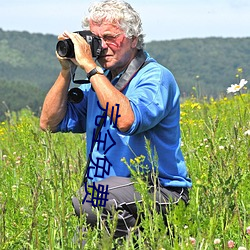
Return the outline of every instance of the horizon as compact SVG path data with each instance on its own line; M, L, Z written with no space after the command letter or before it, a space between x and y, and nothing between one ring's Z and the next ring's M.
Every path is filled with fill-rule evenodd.
M143 41L146 43L156 42L167 41L183 40L194 39L209 39L213 38L224 39L248 39L250 38L250 34L249 36L236 37L230 36L216 36L198 37L191 37L177 38L167 39L159 40ZM17 32L24 33L26 32L32 35L35 34L33 35L37 34L46 36L46 35L50 36L51 35L57 37L57 35L55 34L50 33L36 32L31 32L27 30L6 30L1 27L0 26L0 30L2 30L4 32Z

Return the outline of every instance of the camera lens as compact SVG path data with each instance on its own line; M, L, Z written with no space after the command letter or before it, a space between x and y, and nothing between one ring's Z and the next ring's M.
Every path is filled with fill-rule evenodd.
M74 56L74 46L71 40L69 39L65 39L67 40L58 41L56 48L56 50L59 56L64 57L73 58Z
M68 100L73 103L79 103L83 100L84 96L83 91L81 89L77 88L73 88L69 90L68 95Z

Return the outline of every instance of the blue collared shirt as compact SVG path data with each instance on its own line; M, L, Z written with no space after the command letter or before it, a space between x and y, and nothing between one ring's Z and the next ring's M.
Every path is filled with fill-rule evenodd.
M110 123L109 117L107 117L106 126L103 127L101 131L102 136L110 134L106 140L107 145L112 145L112 138L116 144L109 149L105 155L110 164L110 172L102 177L96 177L95 168L90 168L88 174L92 181L97 181L110 176L117 176L130 177L130 171L126 165L121 159L125 158L127 163L136 157L142 155L146 157L143 164L152 169L152 161L148 155L145 139L149 140L152 154L157 153L153 158L157 159L157 169L162 186L187 187L193 186L189 177L188 179L186 165L181 150L180 124L179 123L180 116L179 89L175 80L171 72L147 55L147 60L151 61L134 76L129 84L122 92L129 100L134 113L134 122L128 132L122 133ZM83 100L77 104L68 102L67 112L63 120L58 127L58 131L67 132L83 133L86 132L87 140L87 158L90 152L93 136L93 132L96 128L95 121L96 117L102 115L102 111L98 106L98 100L96 94L91 88L90 84L85 84L80 86L84 94ZM104 149L100 146L98 150L96 142L92 155L93 163L104 157ZM115 85L121 75L118 75L111 83Z

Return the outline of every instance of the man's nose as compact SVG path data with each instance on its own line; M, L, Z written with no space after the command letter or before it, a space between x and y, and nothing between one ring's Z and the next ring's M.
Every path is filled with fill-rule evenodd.
M102 38L101 37L102 45L103 50L104 49L108 48L108 46L104 39Z

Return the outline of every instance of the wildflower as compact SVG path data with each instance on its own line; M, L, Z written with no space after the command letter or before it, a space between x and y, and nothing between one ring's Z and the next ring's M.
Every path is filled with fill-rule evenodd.
M74 166L71 164L69 164L69 169L72 173L74 170Z
M250 130L248 130L244 132L245 137L246 136L250 136Z
M231 86L227 88L227 93L234 93L239 91L245 86L248 81L244 80L246 79L241 79L240 83L238 84L231 84Z
M124 156L122 159L121 157L121 162L126 163L126 160Z
M15 192L17 189L17 185L13 185L12 187L12 191Z
M228 243L228 248L234 248L235 244L233 240L229 240Z
M215 239L214 240L214 244L220 244L221 242L222 241L218 238L217 238Z
M130 159L130 163L131 165L135 165L135 161L132 159Z
M222 146L219 146L219 150L224 150L224 146L220 145Z
M201 107L199 103L192 103L191 106L192 109L201 109Z
M247 250L246 247L241 246L237 249L240 250Z
M246 232L249 236L250 234L250 227L249 225L246 229Z
M238 73L243 73L243 69L244 68L240 67L237 69Z
M196 239L192 237L189 238L192 245L195 245L196 243Z
M139 156L134 159L137 164L140 164L143 160L144 159L140 156Z
M48 214L47 213L43 213L42 216L45 222L46 221L48 220Z
M197 185L201 185L202 184L201 180L197 180L196 183Z

